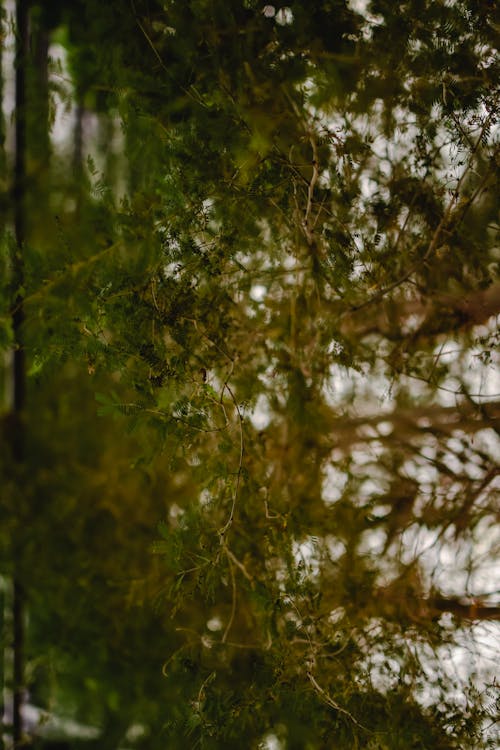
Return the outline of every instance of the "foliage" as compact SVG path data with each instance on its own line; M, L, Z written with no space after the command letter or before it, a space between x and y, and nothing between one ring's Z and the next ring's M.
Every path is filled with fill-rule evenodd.
M15 523L26 530L26 584L32 588L32 650L43 648L55 620L61 629L55 664L67 659L57 705L76 706L82 718L120 729L108 744L116 748L130 718L142 714L149 733L145 746L222 748L263 746L270 734L286 748L484 748L497 742L490 725L493 678L475 640L493 636L499 612L492 577L499 402L486 381L494 364L498 302L498 60L493 9L489 2L346 3L340 0L293 1L281 8L248 0L99 3L89 0L54 9L45 26L66 45L76 100L84 113L98 112L107 144L75 139L74 152L93 151L72 177L65 177L64 157L53 154L49 178L52 206L42 225L34 212L26 258L25 338L30 367L29 431L34 441L25 511ZM154 580L161 562L161 621L125 607L126 589L112 584L131 550L136 565ZM158 499L164 515L148 564L143 557ZM55 539L62 557L46 556L37 567L30 545ZM470 673L453 673L466 644L473 661ZM68 586L62 586L57 567L66 564L78 548ZM92 607L93 623L81 623L75 598ZM48 514L33 526L29 519L45 494ZM87 398L95 390L98 428ZM121 452L124 426L135 432ZM134 691L126 688L132 672L138 678ZM87 679L85 697L74 683ZM92 661L84 652L94 642Z

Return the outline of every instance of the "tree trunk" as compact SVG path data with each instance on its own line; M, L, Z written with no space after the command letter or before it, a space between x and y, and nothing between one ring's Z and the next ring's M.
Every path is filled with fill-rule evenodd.
M0 750L4 750L3 733L3 720L5 708L4 699L5 676L5 596L3 586L3 581L0 577ZM3 108L0 106L0 174L5 173L6 165L5 141L6 137L5 120L3 114ZM3 105L4 91L3 66L2 54L0 50L0 101ZM0 378L1 400L3 407L3 394L5 385L4 378L4 372ZM3 14L4 12L3 3L0 3L0 18L3 26Z
M5 656L4 635L5 630L4 615L5 600L4 600L3 581L0 580L0 750L4 750L3 733L4 729L3 724L3 719L5 707L4 702L4 692L5 681L4 660Z
M24 279L23 250L26 232L26 108L26 77L28 46L28 0L17 0L16 11L16 89L15 102L16 108L14 180L13 184L15 247L12 263L14 302L12 317L14 340L13 365L13 415L12 452L14 461L17 467L21 467L24 461L24 435L23 416L26 394L26 371L22 329L24 321L23 283ZM15 747L21 743L23 734L22 708L24 685L24 648L25 644L24 621L25 595L20 573L20 556L22 552L16 545L16 558L13 562L14 575L13 588L13 739Z

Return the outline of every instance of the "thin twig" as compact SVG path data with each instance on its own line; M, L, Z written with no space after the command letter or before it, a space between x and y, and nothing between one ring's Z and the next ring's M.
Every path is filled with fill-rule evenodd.
M303 224L304 232L308 243L311 247L314 241L314 226L311 230L310 223L310 218L313 204L314 190L319 177L318 156L316 142L314 136L310 135L310 141L313 153L312 167L313 169L311 179L308 185L308 189L306 209L304 215Z
M234 358L218 344L205 333L198 328L198 323L195 319L184 316L182 316L182 320L192 323L197 332L211 344L225 357L232 362L234 362Z
M231 397L237 413L239 422L240 446L239 463L236 475L236 481L232 501L230 514L228 520L224 526L218 531L222 542L224 535L232 524L234 518L234 514L241 481L242 468L243 464L244 447L243 430L243 417L236 399L232 390L227 381L224 385L224 389L227 390Z
M39 289L31 293L24 298L24 304L28 305L43 296L59 283L67 278L67 277L87 268L89 266L102 260L104 256L121 246L121 239L115 242L86 259L67 265L64 269L63 273L51 279L46 281L44 285ZM17 311L18 307L14 306L13 312Z
M230 617L223 634L221 640L222 643L225 643L228 635L233 624L235 616L236 610L236 596L237 594L236 581L231 559L228 553L227 547L224 547L225 551L228 561L229 568L231 581L232 593L232 599L231 612Z
M334 701L331 697L318 683L314 676L311 672L306 672L307 676L316 691L329 706L340 713L345 715L357 726L365 731L371 732L372 731L363 725L347 710Z
M201 704L204 699L204 690L208 683L212 681L216 677L216 672L213 670L203 682L199 690L197 700L197 707L199 711L201 708Z
M168 68L165 64L153 42L144 27L140 20L135 7L134 1L131 0L131 5L135 16L136 22L162 68L172 82L177 83ZM195 102L207 109L210 107L203 101L201 96L193 86L191 88L196 92L197 97L193 96L192 92L178 83L180 89Z
M232 561L241 571L247 580L251 583L253 583L253 578L248 572L244 564L239 561L231 550L225 545L225 550L226 554Z
M307 677L317 692L328 705L337 711L345 715L356 725L366 731L371 732L368 728L364 726L346 709L337 704L331 697L319 684L309 668L306 672ZM314 666L316 659L316 651L315 644L312 640L308 632L305 628L304 631L309 647L309 665ZM288 595L287 599L302 622L303 619L294 601Z
M162 666L162 673L164 677L168 677L167 668L170 665L177 655L194 644L196 641L188 641L182 645L172 653L170 657L166 660ZM180 630L179 628L176 630Z

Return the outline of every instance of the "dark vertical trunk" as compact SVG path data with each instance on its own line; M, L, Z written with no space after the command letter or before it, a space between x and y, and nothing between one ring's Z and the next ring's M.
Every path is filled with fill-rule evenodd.
M3 719L5 707L4 704L4 688L5 684L4 663L5 654L4 635L5 631L4 612L5 605L3 588L2 587L2 583L0 580L0 750L4 750L3 733L4 729L3 724Z
M41 3L29 0L29 47L27 51L26 64L25 98L28 104L26 108L26 151L28 163L28 180L29 188L26 192L24 210L25 216L30 218L30 227L37 227L37 235L43 234L50 225L47 219L50 214L50 169L51 145L49 123L49 69L48 58L50 39L46 19Z
M99 120L98 145L99 149L105 158L104 177L106 183L113 191L115 195L117 184L117 173L118 161L114 143L115 139L115 121L112 113L101 113Z
M0 750L4 750L3 733L3 718L5 709L4 700L5 676L5 620L4 616L5 610L5 600L3 588L3 581L0 580ZM5 122L3 114L3 108L0 106L0 174L5 175L6 165L5 140L6 135ZM3 69L2 50L0 47L0 105L3 103L4 92L3 81ZM3 3L0 2L0 21L3 33L4 12ZM3 371L0 380L0 387L3 391L4 386L3 375ZM1 405L3 408L3 396L1 399Z
M38 179L43 178L48 168L51 148L49 130L49 72L48 68L49 34L43 23L43 19L40 14L34 19L30 13L30 31L31 53L29 83L28 87L31 117L29 121L29 153L34 162Z
M26 379L25 356L22 337L24 318L23 284L24 278L23 250L26 232L26 123L27 119L26 80L28 45L28 0L17 0L16 13L16 87L15 156L13 189L14 209L15 248L12 263L14 302L12 317L14 340L13 365L13 414L12 451L14 463L20 468L24 462L24 437L23 416L26 394ZM13 738L15 747L22 742L23 727L21 710L22 706L24 685L24 589L22 583L20 569L20 559L14 559L13 604ZM16 555L21 555L20 550L16 548Z
M82 101L80 99L77 103L75 113L75 119L73 133L73 169L75 177L78 181L81 179L83 168L83 127L84 109Z
M73 160L74 194L75 196L75 220L79 220L82 205L82 201L84 178L83 159L84 137L84 120L85 110L83 104L83 98L80 94L77 99L73 132L73 152L72 156Z
M4 175L6 168L6 153L5 149L6 131L6 125L2 107L0 105L0 174ZM0 68L0 103L3 103L4 93L3 64ZM5 10L1 1L0 4L0 22L2 26L2 39L6 31L4 25L4 18ZM0 45L0 63L2 63L2 49Z

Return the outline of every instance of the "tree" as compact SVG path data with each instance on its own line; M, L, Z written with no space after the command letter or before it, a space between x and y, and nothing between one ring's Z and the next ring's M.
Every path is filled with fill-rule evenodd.
M26 349L41 377L68 355L103 380L97 396L101 418L121 415L137 433L136 450L160 472L168 467L170 495L156 550L164 562L164 605L172 620L171 642L163 669L170 701L160 746L178 747L187 732L193 747L257 747L271 733L287 748L493 747L497 739L489 725L494 678L483 658L464 677L452 674L465 638L471 654L500 610L489 572L493 561L498 403L486 380L495 358L498 304L496 184L498 171L498 61L493 7L487 2L348 3L330 0L275 6L240 0L100 5L89 1L61 11L57 24L65 29L77 99L123 125L127 184L120 186L90 159L86 177L92 195L60 208L59 220L66 247L77 247L79 256L40 257L26 297Z
M110 449L123 435L100 429L100 441L92 420L85 420L85 402L93 409L94 397L89 385L90 361L83 370L67 359L75 350L75 338L63 310L71 307L64 281L58 289L62 269L85 251L86 233L71 237L65 228L69 200L83 189L65 169L64 157L51 153L47 115L56 95L65 92L54 81L54 60L50 64L50 79L34 55L41 46L48 53L48 41L59 21L38 5L21 3L17 13L17 57L14 174L9 202L5 204L7 230L2 239L2 348L13 347L13 375L6 371L2 385L14 386L14 404L2 403L1 463L2 484L1 583L11 578L7 601L11 608L2 624L2 657L11 698L6 702L13 726L6 726L16 747L27 743L21 708L28 688L34 701L46 707L101 726L100 743L117 746L131 722L148 721L139 738L154 748L155 740L148 739L149 725L162 726L163 719L147 694L160 695L163 682L154 643L163 644L167 632L150 606L139 614L138 602L154 591L154 576L145 572L152 531L165 506L144 470L130 477L131 456L126 447ZM78 210L93 231L103 209L88 200L73 201L72 216ZM37 308L37 286L48 278L50 303ZM137 518L134 494L142 493L147 484L147 497ZM58 361L57 368L44 368L44 341L49 355ZM31 314L25 315L24 298L30 297ZM130 545L130 526L125 517L133 524L134 542ZM113 474L113 487L106 485ZM45 71L50 62L45 54Z

